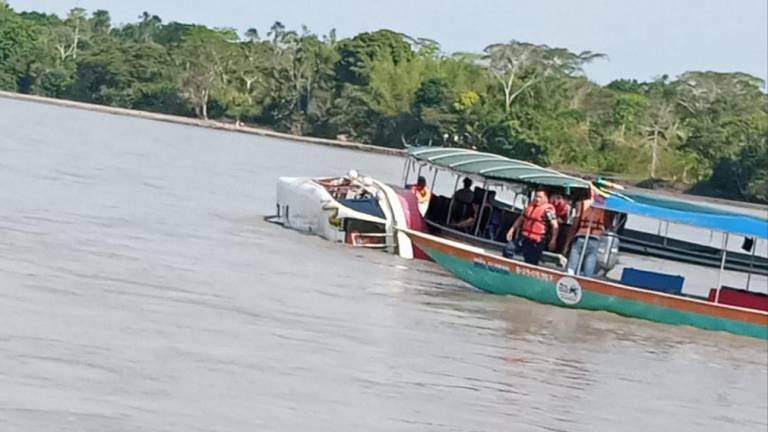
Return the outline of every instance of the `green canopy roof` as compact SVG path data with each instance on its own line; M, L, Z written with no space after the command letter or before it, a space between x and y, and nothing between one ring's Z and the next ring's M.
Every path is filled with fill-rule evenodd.
M588 181L571 176L524 161L516 160L489 153L485 153L467 149L439 147L413 147L408 149L408 155L415 159L437 167L448 169L469 176L477 176L503 182L511 182L537 186L543 186L561 188L575 192L580 190L589 191L591 185Z

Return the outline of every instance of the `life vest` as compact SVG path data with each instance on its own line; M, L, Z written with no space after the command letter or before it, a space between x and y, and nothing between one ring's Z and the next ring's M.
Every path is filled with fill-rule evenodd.
M582 210L579 221L578 235L587 235L588 230L591 235L599 236L605 229L605 213L603 209L592 207L585 209L582 206ZM590 221L590 216L591 218L591 224Z
M418 189L416 185L412 185L410 189L412 193L413 193L417 196L419 204L420 203L424 203L424 202L429 200L430 198L430 192L428 188L426 186L421 189Z
M552 202L557 217L559 222L567 222L568 218L568 214L570 209L570 207L565 200L560 199Z
M547 211L551 211L554 212L554 207L548 203L537 206L528 206L524 211L522 217L524 218L521 229L522 236L537 243L543 240L547 230L547 225L549 222L544 220L544 216Z

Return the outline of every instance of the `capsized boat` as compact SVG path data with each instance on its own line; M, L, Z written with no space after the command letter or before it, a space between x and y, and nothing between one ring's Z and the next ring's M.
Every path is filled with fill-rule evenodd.
M317 235L332 241L345 243L357 247L382 249L407 259L418 258L427 258L423 253L413 248L410 240L404 233L396 231L395 226L406 227L417 232L424 229L423 219L419 212L417 198L409 191L361 175L353 169L347 175L335 177L282 177L278 179L277 188L276 214L265 218L271 222L278 223L286 227Z
M730 212L706 213L684 206L682 201L671 200L653 205L614 191L600 190L594 205L622 217L633 214L724 233L718 280L707 287L708 296L682 292L685 277L661 272L657 268L643 269L624 267L620 277L609 273L619 254L617 237L609 234L601 237L613 238L600 247L605 267L598 276L588 277L581 274L569 274L564 271L563 260L568 245L554 252L538 266L500 256L501 238L516 217L517 200L521 197L523 206L533 189L543 186L578 202L596 191L590 182L530 164L472 150L430 147L410 149L405 172L417 165L420 173L425 168L436 171L446 171L456 176L467 176L481 182L481 199L475 207L475 224L462 231L451 224L456 205L455 199L434 195L426 217L431 233L397 227L420 249L436 262L467 283L489 293L514 295L542 303L571 308L605 311L666 324L685 325L764 339L768 339L768 295L748 290L752 274L747 274L747 290L726 286L721 282L728 256L726 245L730 236L742 236L753 240L756 251L758 242L768 241L768 221ZM492 187L513 192L512 206L508 209L489 193Z

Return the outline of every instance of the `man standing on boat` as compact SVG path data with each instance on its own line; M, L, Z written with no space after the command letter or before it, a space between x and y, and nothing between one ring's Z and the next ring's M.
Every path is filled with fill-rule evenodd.
M595 195L591 199L587 199L581 202L575 219L568 236L566 243L571 245L568 260L567 271L570 275L579 273L589 277L594 276L597 268L597 259L600 237L606 229L611 226L613 219L609 213L602 209L593 206ZM579 265L581 271L577 272Z
M515 252L522 254L525 262L537 266L546 245L551 251L556 247L557 235L559 227L556 215L555 209L549 202L547 191L539 188L535 193L534 198L521 215L515 222L509 230L506 237L508 242L503 251L503 255L508 258L512 258ZM518 229L522 238L518 244L515 240L515 235Z

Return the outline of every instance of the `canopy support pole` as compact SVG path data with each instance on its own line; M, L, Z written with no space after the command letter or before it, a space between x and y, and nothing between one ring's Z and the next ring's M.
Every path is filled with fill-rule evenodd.
M718 280L716 290L715 303L719 303L720 292L721 290L722 277L724 272L726 260L727 252L727 244L729 236L729 233L725 233L722 244L722 254L721 265L720 270L718 276Z
M454 208L455 196L456 192L458 189L459 182L460 180L460 176L456 174L456 179L453 194L451 198L446 219L446 225L449 225L451 221L453 206Z
M432 193L434 193L435 189L436 178L439 170L435 167L434 170L435 171L432 179L431 188Z
M422 170L423 166L421 163L418 168L417 175L417 182L418 180L418 179L421 175Z
M749 291L749 290L754 262L755 254L756 253L758 241L756 237L753 246L750 262L749 270L747 278L746 290Z
M407 186L407 182L408 178L410 165L411 163L411 159L407 157L404 167L402 178L402 183L404 187Z
M581 267L582 267L586 252L591 232L592 225L593 221L593 214L591 211L590 214L587 231L579 258L578 263L576 270L576 275L579 275L581 272ZM582 206L582 213L579 219L583 216L583 212L586 210Z
M482 203L480 208L476 219L475 224L474 237L478 236L479 229L482 221L482 217L487 198L488 192L487 186L488 182L486 179L483 184L483 187L485 191L483 197Z

